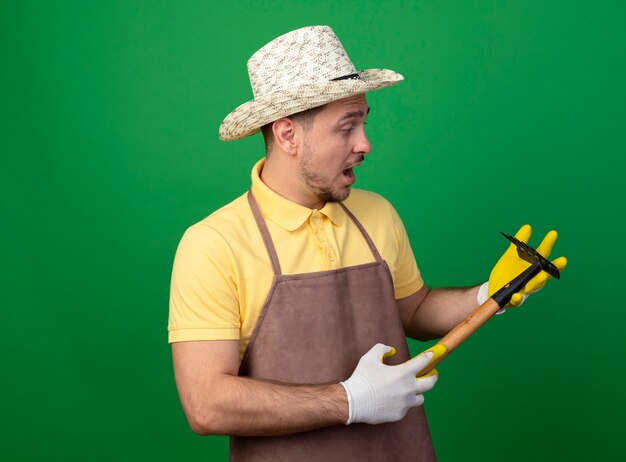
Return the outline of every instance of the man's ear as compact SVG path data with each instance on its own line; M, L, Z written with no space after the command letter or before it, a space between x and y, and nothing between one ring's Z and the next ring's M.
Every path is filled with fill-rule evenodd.
M279 146L281 150L291 155L295 155L297 152L297 147L296 124L291 118L282 118L275 121L272 125L275 143Z

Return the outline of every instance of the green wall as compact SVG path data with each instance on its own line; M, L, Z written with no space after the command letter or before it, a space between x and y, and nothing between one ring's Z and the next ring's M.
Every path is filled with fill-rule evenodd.
M359 172L358 187L379 191L392 201L404 219L424 278L430 286L473 284L483 281L507 244L497 231L515 232L522 223L533 223L537 236L555 227L561 235L554 252L571 261L562 278L514 312L493 320L439 367L440 381L426 402L438 455L442 461L617 460L626 452L624 414L624 259L624 156L626 152L625 2L618 1L281 1L269 2L206 1L2 2L0 9L1 88L0 162L2 270L0 453L3 460L226 460L227 439L198 437L187 428L176 394L166 333L170 269L176 246L185 228L247 189L250 167L263 153L259 136L233 143L218 142L217 127L227 112L251 97L244 63L255 50L279 34L304 25L329 24L334 28L358 68L385 67L403 73L407 80L399 86L371 94L368 128L374 151ZM415 354L427 345L411 343Z

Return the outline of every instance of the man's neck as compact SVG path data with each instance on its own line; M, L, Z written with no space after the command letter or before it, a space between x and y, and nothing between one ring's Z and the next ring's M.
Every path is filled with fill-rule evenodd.
M297 159L289 159L288 162L278 162L273 160L271 156L267 156L262 170L260 173L260 180L273 191L283 197L291 201L308 208L320 210L324 207L325 202L316 197L306 194L298 180L297 173L297 169L293 167Z

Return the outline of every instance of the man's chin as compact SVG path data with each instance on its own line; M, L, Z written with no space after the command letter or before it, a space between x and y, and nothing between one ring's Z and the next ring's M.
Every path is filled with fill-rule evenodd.
M344 191L338 192L334 192L326 191L318 195L318 197L321 201L334 203L338 202L342 202L347 199L351 192L351 188L349 185Z

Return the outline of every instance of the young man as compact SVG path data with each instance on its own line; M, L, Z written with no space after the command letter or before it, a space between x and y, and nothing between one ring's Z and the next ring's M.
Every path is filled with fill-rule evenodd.
M437 350L410 358L405 335L422 340L443 336L504 283L516 276L525 263L512 254L505 254L492 271L492 282L466 289L428 290L422 280L401 220L388 202L374 193L352 189L358 168L372 149L363 128L369 111L365 93L399 83L404 78L391 70L375 69L357 72L331 28L319 26L294 30L265 45L247 63L255 99L229 113L219 130L222 140L236 140L263 130L267 155L254 166L250 191L187 230L177 251L172 280L169 329L177 384L188 422L198 434L231 434L231 460L400 460L435 460L423 407L423 393L435 386L436 372L420 377L420 371L437 358ZM537 291L548 279L543 272L527 285L524 292ZM557 236L551 231L538 250L548 255ZM517 236L528 241L530 227L523 227ZM525 294L515 294L511 304L519 305ZM557 258L556 265L562 270L566 260Z

